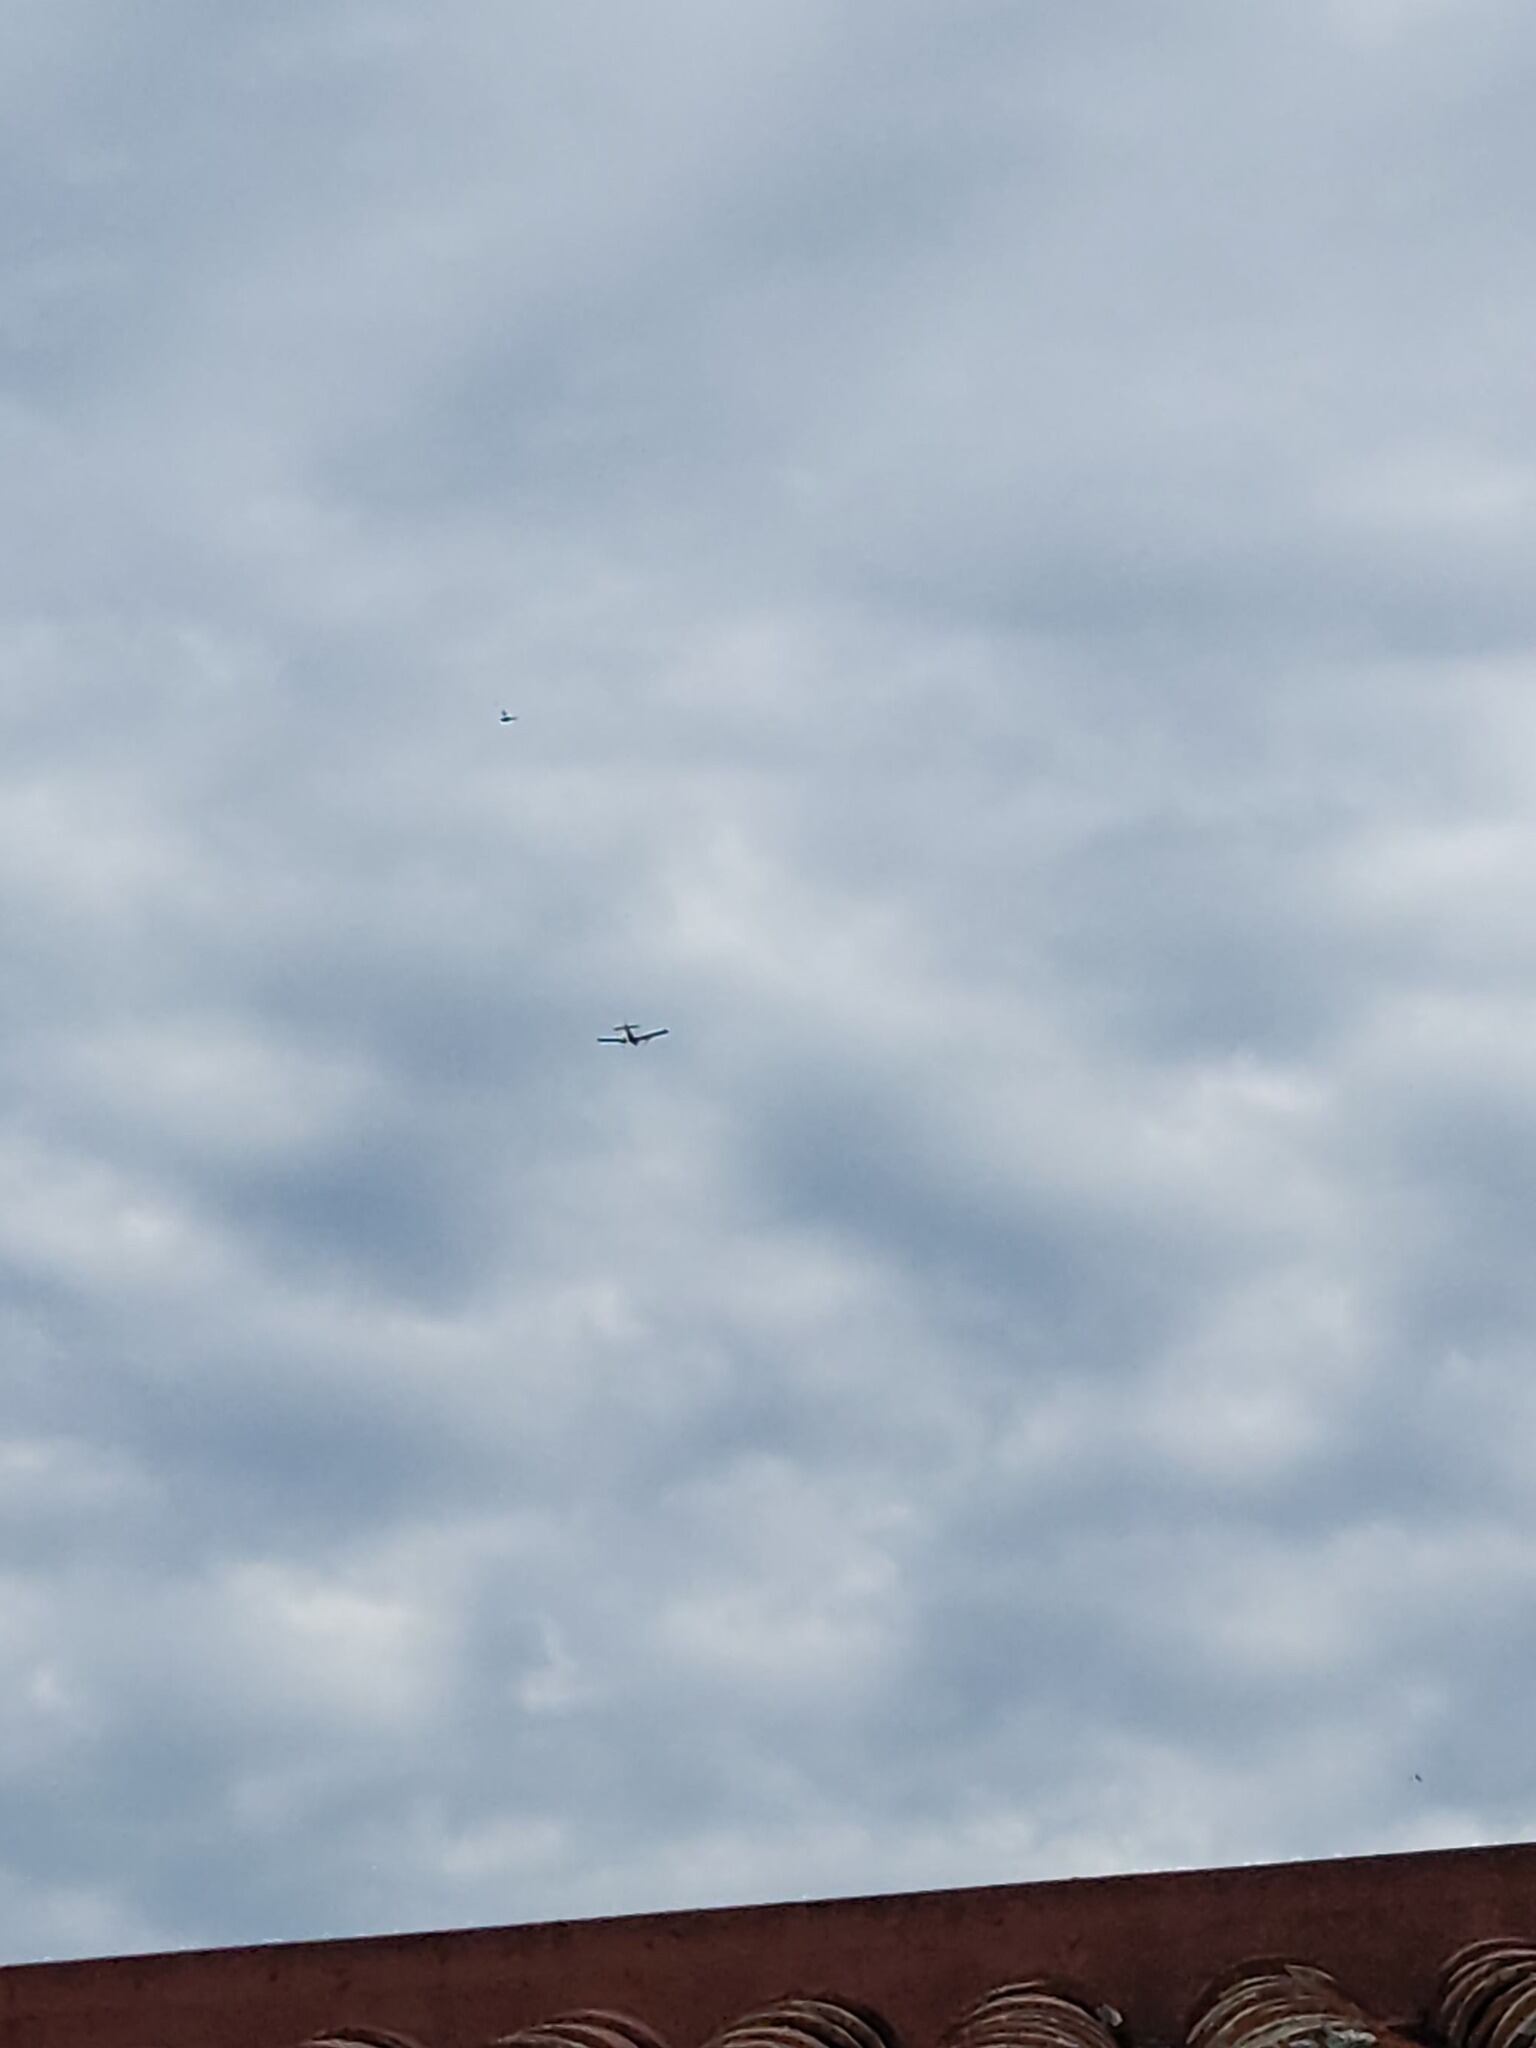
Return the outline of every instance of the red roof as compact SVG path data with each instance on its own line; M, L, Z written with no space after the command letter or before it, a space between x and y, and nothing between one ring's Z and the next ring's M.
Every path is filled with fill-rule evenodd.
M322 2039L390 2048L394 2036L432 2048L476 2048L521 2033L518 2048L940 2048L1294 2048L1394 2048L1390 2033L1460 2048L1529 2048L1536 2040L1536 1953L1517 1938L1536 1934L1536 1845L1113 1878L0 1969L0 2048L287 2048ZM1446 1975L1449 1962L1472 1942L1486 1944Z

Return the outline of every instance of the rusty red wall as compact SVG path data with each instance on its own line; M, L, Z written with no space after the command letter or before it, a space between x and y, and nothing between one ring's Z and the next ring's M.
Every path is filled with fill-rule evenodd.
M1206 1978L1250 1954L1283 1954L1322 1964L1382 2018L1415 2019L1427 2007L1437 1964L1460 1943L1487 1933L1536 1932L1536 1846L1520 1846L1230 1870L1076 1881L412 1936L0 1969L0 2048L287 2048L321 2026L369 2021L416 2033L432 2048L475 2048L494 2034L575 2006L619 2006L653 2023L679 2048L694 2048L730 2016L783 1991L831 1990L882 2009L912 2048L931 2048L939 2029L988 1986L1022 1974L1053 1970L1084 1980L1123 2011L1140 2040L1175 2040L1183 2014Z

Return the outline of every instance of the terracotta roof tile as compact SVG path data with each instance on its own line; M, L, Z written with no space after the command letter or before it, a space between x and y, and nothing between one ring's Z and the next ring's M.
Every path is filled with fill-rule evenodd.
M1494 1938L1468 1944L1447 1959L1439 1975L1435 2019L1450 2048L1510 2048L1536 2040L1536 1944Z
M1328 1972L1300 1962L1267 1962L1242 1966L1226 1973L1198 1999L1186 2030L1186 2048L1404 2048L1394 2030L1347 1995Z
M367 2027L348 2027L311 2036L302 2048L423 2048L413 2037L386 2029Z
M1536 1945L1492 1938L1458 1950L1442 1968L1434 2024L1415 2029L1415 2039L1350 1997L1329 1972L1305 1961L1262 1959L1228 1968L1207 1986L1191 2009L1180 2048L1439 2048L1536 2048ZM1114 2007L1087 1988L1049 1977L999 1984L955 2017L933 2043L910 2043L910 2048L1147 2048ZM829 1995L781 1998L735 2017L696 2048L909 2048L875 2008ZM483 2044L483 2048L670 2048L660 2034L633 2015L588 2009L528 2025ZM427 2048L410 2037L379 2028L351 2027L312 2037L298 2048Z

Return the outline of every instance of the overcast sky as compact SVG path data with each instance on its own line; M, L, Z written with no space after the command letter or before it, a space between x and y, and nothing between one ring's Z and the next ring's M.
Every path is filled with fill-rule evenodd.
M0 1959L304 1937L1501 1840L1536 1830L1529 1690L1536 1667L1536 505L1535 18L1524 0L7 0L0 70ZM671 1030L640 1052L595 1042L620 1019Z

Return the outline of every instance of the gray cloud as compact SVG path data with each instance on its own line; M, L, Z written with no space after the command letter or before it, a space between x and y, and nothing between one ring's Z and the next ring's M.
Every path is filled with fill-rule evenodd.
M402 7L377 0L124 10L23 4L2 81L0 313L0 1075L0 1913L14 1958L1504 1838L1533 1822L1519 1679L1535 1556L1527 1463L1531 524L1525 79L1536 41L1513 0L1324 0L1269 17L1200 9L750 5ZM624 1015L673 1033L636 1055L594 1041Z

